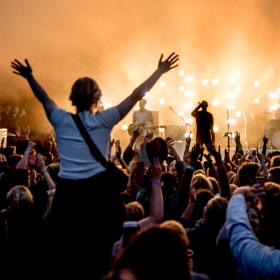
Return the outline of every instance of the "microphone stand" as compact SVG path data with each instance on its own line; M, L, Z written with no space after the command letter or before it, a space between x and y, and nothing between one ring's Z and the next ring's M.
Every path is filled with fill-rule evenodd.
M223 135L227 137L227 145L228 153L230 156L230 137L232 136L232 132L230 132L229 116L229 113L227 108L227 132Z
M177 112L170 106L169 105L169 109L175 113L184 123L187 128L187 126L191 127L191 125L185 121L185 119L183 117L179 116Z

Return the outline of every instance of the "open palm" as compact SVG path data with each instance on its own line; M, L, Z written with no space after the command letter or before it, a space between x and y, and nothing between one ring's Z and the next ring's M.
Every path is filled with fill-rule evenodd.
M26 65L22 64L21 62L16 59L15 60L11 62L11 67L17 71L13 71L13 73L21 76L25 78L29 76L32 72L32 69L27 59L25 59L25 61Z

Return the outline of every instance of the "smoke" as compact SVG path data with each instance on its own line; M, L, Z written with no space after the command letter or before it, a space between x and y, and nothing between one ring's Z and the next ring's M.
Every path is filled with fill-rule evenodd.
M263 84L263 88L258 91L261 99L268 91L277 88L279 81L279 41L278 30L280 18L280 2L273 0L238 0L234 1L224 0L176 0L172 2L165 0L150 1L146 0L110 0L98 1L82 0L78 1L70 0L50 1L36 0L12 0L8 1L0 0L1 34L0 84L1 90L1 99L28 104L28 108L36 109L39 122L47 120L27 85L21 78L11 74L10 61L15 58L21 59L28 58L33 67L36 77L54 100L65 109L70 110L69 93L72 84L79 76L91 76L97 80L103 90L104 100L116 104L126 96L155 69L160 54L175 51L180 54L180 68L201 79L225 78L237 69L241 69L244 88L247 92L242 95L241 110L249 110L253 96L257 94L247 85L258 78ZM156 95L151 101L154 110L160 111L161 121L180 124L180 120L165 107L159 107L157 99L163 96L168 104L178 108L185 102L178 91L178 73L174 71L164 77L169 87L163 90L156 86L151 93ZM223 94L223 88L204 91L198 88L193 103L203 98L210 99ZM130 114L127 118L127 124L131 119Z

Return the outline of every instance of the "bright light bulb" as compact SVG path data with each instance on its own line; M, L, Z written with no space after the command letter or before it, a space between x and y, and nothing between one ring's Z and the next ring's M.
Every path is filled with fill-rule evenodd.
M185 110L190 110L194 108L194 107L193 103L186 103L188 104L184 104L183 107Z
M253 86L257 88L260 87L260 81L256 80L256 82L255 80L253 84L255 85Z
M213 85L218 85L219 84L219 80L217 79L213 79L212 82Z
M166 103L166 102L164 98L160 98L159 101L160 104L163 105Z
M219 127L216 125L215 124L213 128L215 133L217 133L219 131Z
M236 117L239 118L241 117L242 113L239 111L238 110L235 114Z
M159 132L163 133L165 130L165 128L161 127L159 128Z
M215 108L216 107L220 104L219 100L215 99L212 100L212 104Z
M185 74L184 70L179 70L179 76L184 76Z
M228 120L228 124L235 125L237 121L235 120L237 119L231 118Z
M193 82L194 81L194 77L192 76L188 76L184 78L185 82Z
M207 80L203 80L202 83L203 86L206 87L208 86L209 81Z
M194 92L192 91L185 91L184 94L186 97L193 97L194 96Z
M239 93L241 92L241 86L237 86L235 89L236 92Z
M151 109L151 104L147 103L146 102L145 107L148 111L149 110Z
M122 124L121 127L121 129L125 131L128 130L128 125L126 124Z
M183 92L185 88L184 87L183 85L180 85L178 89L179 89L180 92Z
M231 91L227 93L227 96L230 98L236 98L236 92L232 91Z
M259 98L255 98L253 101L254 104L259 104L260 102Z
M149 92L148 90L145 94L145 98L150 98L151 96L150 90Z
M275 99L278 98L278 94L275 92L270 92L269 95L270 100L271 99Z
M277 110L279 106L276 104L273 104L269 105L269 110L272 111L276 111Z
M159 85L161 86L159 87L165 87L166 86L166 82L164 81L160 81Z

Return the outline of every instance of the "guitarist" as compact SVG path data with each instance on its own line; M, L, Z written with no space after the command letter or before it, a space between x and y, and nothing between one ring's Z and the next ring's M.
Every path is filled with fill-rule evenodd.
M139 102L139 110L133 112L133 123L131 127L132 131L132 132L136 130L140 129L141 133L142 134L140 135L145 137L153 132L153 117L152 112L146 109L145 106L147 102L146 100L142 98Z

